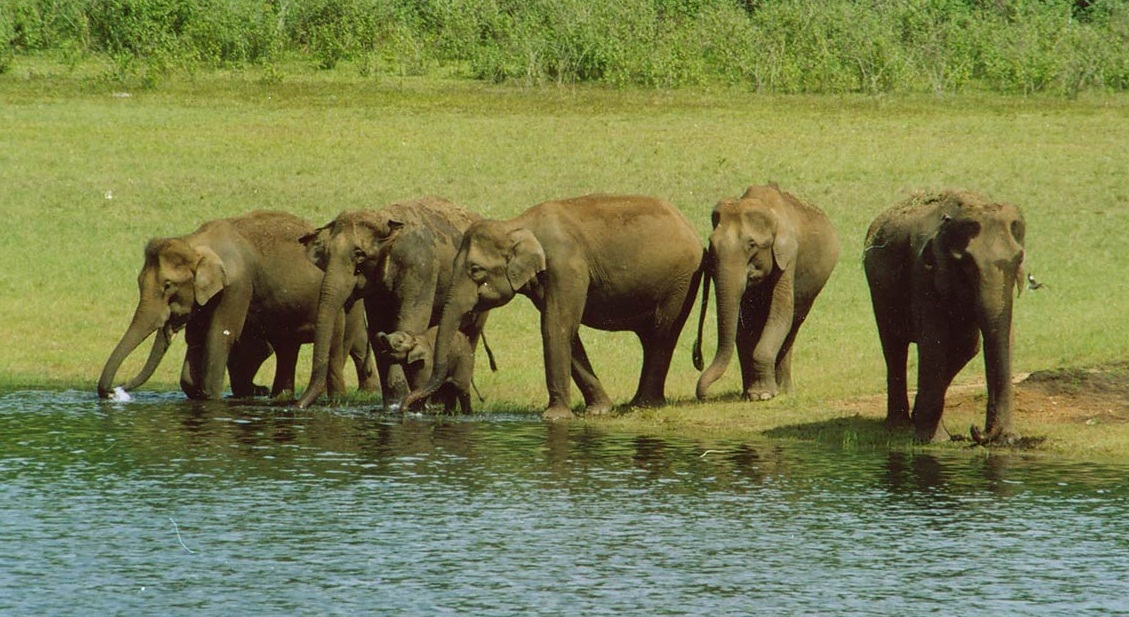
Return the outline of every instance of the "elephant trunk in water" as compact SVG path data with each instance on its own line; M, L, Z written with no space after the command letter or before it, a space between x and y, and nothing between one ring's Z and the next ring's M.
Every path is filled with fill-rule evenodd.
M322 284L316 318L314 347L311 372L309 384L297 404L298 408L305 408L312 404L322 392L326 391L330 354L337 350L334 339L340 326L338 318L355 285L355 265L351 260L352 254L340 251L332 254Z
M444 384L448 371L448 356L454 337L468 315L474 311L477 300L476 288L472 280L468 279L461 284L457 281L452 283L440 320L433 353L433 366L430 380L420 389L409 393L405 398L402 405L404 409L409 409L431 396ZM456 273L461 270L456 267Z
M717 253L711 251L711 271L706 274L714 276L716 289L717 337L717 349L714 359L701 375L697 384L696 395L699 400L704 400L710 386L724 374L733 356L742 298L745 291L747 276L744 262L731 260L734 265L726 265L724 259L719 259Z
M110 398L113 393L113 383L119 368L126 358L147 338L156 330L158 333L145 365L137 375L125 383L123 389L129 390L143 384L152 375L168 348L172 335L172 330L168 324L167 307L157 319L147 318L147 314L151 312L139 307L128 329L111 354L104 367L98 382L98 394L100 398Z

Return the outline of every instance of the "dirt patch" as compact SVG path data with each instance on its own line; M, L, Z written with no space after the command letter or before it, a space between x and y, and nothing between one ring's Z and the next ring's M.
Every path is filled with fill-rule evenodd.
M1048 415L1059 421L1075 422L1084 424L1103 423L1129 423L1129 363L1079 369L1063 369L1033 372L1016 385L1017 413L1034 416Z
M1016 412L1018 417L1062 423L1094 424L1129 424L1129 362L1086 368L1056 369L1016 375ZM946 410L983 410L987 393L983 382L950 387L946 397ZM869 396L842 402L839 406L845 410L858 412L885 408L885 394L877 396Z

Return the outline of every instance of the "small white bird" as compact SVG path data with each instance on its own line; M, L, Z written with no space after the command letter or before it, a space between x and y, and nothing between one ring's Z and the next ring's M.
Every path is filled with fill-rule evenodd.
M1042 289L1048 287L1046 285L1036 280L1032 273L1027 275L1027 289L1032 291Z

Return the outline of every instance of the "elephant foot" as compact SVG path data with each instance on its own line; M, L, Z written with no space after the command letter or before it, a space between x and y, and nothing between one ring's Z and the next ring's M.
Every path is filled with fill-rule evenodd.
M925 428L926 429L918 428L915 432L915 440L922 443L936 443L947 442L952 440L951 436L942 424L938 423L937 426L931 429Z
M776 396L774 392L754 389L745 390L743 397L745 400L754 401L767 401L772 399Z
M885 420L885 426L890 430L896 430L910 427L912 424L910 417L908 413L894 414L888 414Z
M751 384L746 387L743 396L746 400L755 401L767 401L773 399L779 391L775 382L775 377L768 379L760 379Z
M271 396L271 400L279 402L284 402L293 401L295 398L295 394L293 390L287 389Z
M977 425L971 425L970 430L971 439L974 443L985 446L994 445L1010 446L1018 443L1022 440L1020 434L1013 430L999 430L998 431L983 433Z
M585 409L585 414L595 416L604 415L612 412L613 406L610 401L600 401L594 403L588 404Z
M231 398L240 399L267 397L271 396L271 390L266 386L255 384L248 386L244 386L236 388L233 384L231 394ZM190 394L189 398L193 398Z
M550 406L543 413L543 420L552 422L555 421L569 420L575 418L575 416L569 408L562 406Z
M651 408L662 407L666 405L666 401L664 396L644 396L640 395L632 399L629 406L644 408Z

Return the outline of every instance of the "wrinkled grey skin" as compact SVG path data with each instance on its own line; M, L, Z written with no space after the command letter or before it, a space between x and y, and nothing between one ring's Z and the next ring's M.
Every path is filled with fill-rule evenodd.
M377 332L421 332L437 324L451 279L452 263L464 231L480 217L442 198L425 197L416 200L390 205L381 209L344 212L317 231L302 237L309 259L325 272L319 296L310 384L298 403L299 408L308 406L325 383L335 314L363 298L368 320L369 339L376 345ZM376 363L386 408L398 403L411 389L425 383L418 373L418 366L391 363L377 355ZM474 347L487 317L483 312L458 325Z
M736 348L742 374L743 398L756 401L772 399L780 392L791 393L793 389L791 362L793 343L816 298L829 278L838 260L840 245L833 227L824 213L773 186L750 186L740 198L723 200L713 210L707 269L708 275L703 281L702 307L694 349L694 366L702 371L701 337L707 308L710 278L715 281L718 343L715 357L699 378L696 393L698 400L704 400L709 387L723 375Z
M953 378L979 350L982 339L988 395L985 432L973 427L973 438L980 443L1012 443L1020 438L1013 421L1014 394L1011 372L1013 297L1022 291L1025 225L1021 212L1014 205L994 202L974 192L949 191L938 194L915 196L878 215L866 235L864 264L886 364L888 389L887 422L891 427L912 424L918 441L943 441L950 438L941 421L945 394ZM911 417L908 401L906 370L909 343L918 344L918 388Z
M457 331L448 350L445 374L434 378L443 383L430 398L442 402L447 413L453 413L458 405L463 413L472 413L471 392L475 361L474 352L466 335ZM438 333L438 326L434 326L422 333L395 332L388 334L382 332L377 334L375 348L378 357L384 357L393 363L403 365L418 365L418 374L427 384L433 377L435 340Z
M208 222L186 237L151 239L145 250L145 262L138 276L139 300L131 323L104 366L98 385L99 397L106 398L112 394L116 374L122 362L150 335L157 333L145 367L122 387L127 390L142 385L159 365L175 332L185 328L188 347L181 374L181 389L192 399L215 399L222 398L225 368L230 372L233 396L243 397L261 393L251 380L262 363L273 351L277 357L277 368L271 394L277 397L294 392L294 375L299 345L313 341L313 325L322 272L309 263L297 238L314 230L311 224L286 213L257 211L244 216ZM348 338L348 351L354 360L362 387L374 387L374 366L365 334L363 309L359 307L345 317L337 316L338 336L334 339L335 355L331 394L344 394L342 329Z
M593 370L579 336L580 324L603 330L636 332L643 346L643 369L632 405L649 406L665 404L664 385L673 350L692 305L700 278L703 247L689 222L673 205L654 198L639 196L591 195L536 205L511 220L482 220L467 229L454 261L453 276L443 309L436 341L436 367L426 387L413 391L405 400L406 406L425 399L437 390L448 367L442 365L459 326L475 314L505 305L517 294L528 296L541 313L541 327L549 402L543 418L550 420L572 417L570 401L570 375L584 395L587 413L605 413L613 405Z

